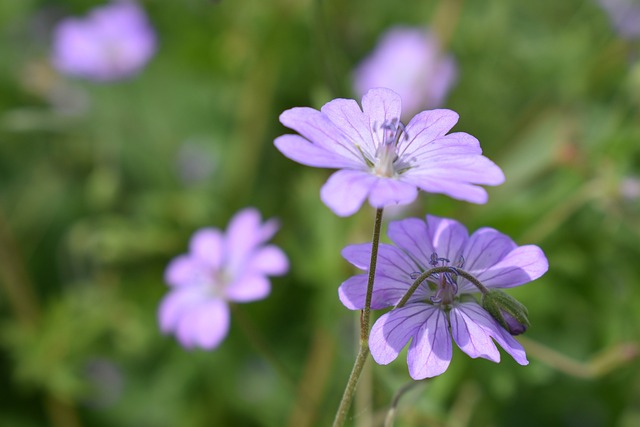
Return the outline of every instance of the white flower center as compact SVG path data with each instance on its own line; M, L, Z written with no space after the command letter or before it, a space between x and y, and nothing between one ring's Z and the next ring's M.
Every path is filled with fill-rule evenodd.
M378 142L378 147L375 154L375 162L372 167L375 175L382 177L393 177L397 175L398 171L398 156L396 150L401 137L408 138L403 125L397 118L384 123L379 127L383 130L383 140Z

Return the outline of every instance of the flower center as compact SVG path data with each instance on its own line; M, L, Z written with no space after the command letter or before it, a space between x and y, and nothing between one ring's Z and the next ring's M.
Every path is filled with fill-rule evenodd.
M393 119L383 123L380 127L383 131L382 133L383 137L382 141L379 141L375 156L375 162L373 165L373 171L377 176L384 177L392 177L397 174L396 163L398 160L396 149L401 137L408 139L404 126L398 119Z
M453 302L458 292L458 285L457 283L458 275L453 272L457 268L462 268L464 265L464 258L461 256L457 264L452 266L452 272L438 273L433 275L433 279L436 287L436 294L430 297L430 301L435 304L448 305ZM449 259L440 257L435 252L431 254L430 261L430 265L434 267L441 267L450 266L451 262Z

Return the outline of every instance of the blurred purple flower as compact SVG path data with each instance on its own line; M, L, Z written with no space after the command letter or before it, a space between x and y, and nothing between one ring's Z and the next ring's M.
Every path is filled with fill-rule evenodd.
M54 30L52 60L54 67L62 73L95 81L112 81L128 77L140 71L156 51L156 36L143 10L133 1L120 0L92 10L86 18L68 18L60 22Z
M640 38L640 2L632 0L597 0L600 5L609 16L613 26L620 36L629 39L635 39Z
M260 214L256 209L248 208L237 213L231 220L225 233L215 228L205 228L196 232L191 239L188 253L172 259L165 272L165 281L171 286L171 290L161 303L159 310L159 319L161 330L166 333L175 333L178 340L185 348L200 347L208 350L217 347L227 334L230 320L228 302L248 302L265 298L270 293L270 283L267 276L282 275L288 271L288 258L277 246L264 244L277 232L278 224L272 219L262 224Z
M431 277L420 285L404 306L390 311L380 317L372 328L370 336L370 349L375 362L386 365L395 359L411 338L407 359L411 378L418 379L437 376L447 369L452 357L451 337L465 353L474 358L481 357L496 362L500 362L500 354L491 338L499 344L522 366L528 363L523 348L470 294L479 292L477 288L463 277L450 273L441 273ZM535 245L518 246L507 236L491 228L481 228L469 236L466 228L457 221L428 215L425 222L417 217L389 223L388 236L395 245L380 244L371 309L379 309L397 305L419 274L435 266L452 266L468 272L488 288L506 288L518 286L536 279L547 271L548 263L542 250ZM367 284L367 273L350 277L339 288L340 301L348 308L354 310L363 309ZM368 269L371 252L371 243L347 246L342 254L350 263L363 270Z
M380 39L376 48L372 54L361 62L354 72L354 89L358 96L363 96L368 90L378 87L387 87L397 92L403 100L403 108L407 114L414 114L425 108L431 109L442 106L447 95L457 77L457 67L453 57L441 52L440 43L434 34L418 28L402 27L394 27L386 32Z
M331 176L321 190L321 198L337 215L347 216L356 212L367 198L372 206L378 208L395 204L408 204L415 200L419 189L435 193L442 193L455 198L476 203L486 203L487 192L476 184L497 185L504 181L504 174L493 162L483 156L478 140L467 133L446 134L458 121L458 114L450 110L435 110L425 111L415 116L406 127L400 121L401 97L390 89L378 88L369 91L362 99L362 111L356 101L348 99L335 99L324 105L320 111L306 107L291 108L280 115L280 122L302 135L282 135L275 140L276 147L288 158L308 166L340 169Z

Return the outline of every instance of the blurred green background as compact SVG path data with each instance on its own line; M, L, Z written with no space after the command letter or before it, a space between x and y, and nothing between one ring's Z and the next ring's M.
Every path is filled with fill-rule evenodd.
M159 38L158 53L137 77L102 85L61 76L49 64L52 26L62 17L84 15L97 1L11 0L0 2L0 385L0 427L322 426L331 424L355 355L357 314L347 311L337 300L337 286L355 271L339 255L343 246L368 240L375 212L367 205L351 218L338 218L319 200L319 189L331 171L304 167L285 158L273 147L273 138L289 131L278 123L278 114L294 106L319 106L335 97L352 97L351 72L385 30L399 24L430 27L445 39L459 66L459 78L445 106L461 113L456 129L478 137L486 154L505 170L506 184L490 190L489 204L479 206L425 193L403 216L442 215L464 221L471 230L489 225L513 236L518 243L541 245L549 260L550 272L534 283L509 292L528 306L532 326L523 339L532 364L522 368L505 354L501 364L471 359L456 349L450 369L440 377L418 384L400 400L395 426L634 427L640 425L640 371L635 357L640 336L640 49L637 41L621 39L596 1L460 0L390 2L381 0L147 1L142 3ZM245 206L257 206L266 217L278 217L283 227L274 240L291 257L291 273L274 281L270 298L239 307L228 337L216 351L187 351L157 329L156 308L167 289L162 276L168 260L186 250L189 236L204 225L224 228L233 214ZM394 393L410 380L403 356L389 366L368 365L349 424L360 427L380 425ZM268 345L271 361L259 350Z

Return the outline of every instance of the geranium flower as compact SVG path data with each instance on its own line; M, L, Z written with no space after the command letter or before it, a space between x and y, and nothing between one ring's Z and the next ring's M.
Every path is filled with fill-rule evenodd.
M632 0L597 0L602 8L608 15L613 26L621 37L632 40L640 38L640 2Z
M436 110L424 111L413 118L406 127L400 122L401 102L399 95L389 89L377 88L369 91L362 99L362 111L355 100L336 99L325 104L320 111L305 107L294 108L281 113L280 120L284 125L300 133L300 135L282 135L275 140L276 147L290 159L309 166L341 169L331 176L321 190L321 200L339 216L347 216L355 213L366 199L376 208L397 204L404 205L416 200L418 189L435 193L442 193L455 198L476 203L486 203L487 191L476 185L498 185L504 181L503 172L492 162L483 156L478 140L467 133L448 133L458 120L458 114L449 110Z
M387 364L396 359L404 346L411 340L407 360L410 374L415 380L436 376L446 371L452 357L452 338L463 351L473 358L481 357L496 362L500 362L500 354L492 339L502 346L520 365L528 364L523 347L471 296L479 291L473 284L452 269L450 273L433 275L419 286L404 306L392 310L381 316L372 327L369 340L371 353L376 363ZM548 263L541 249L534 245L518 246L507 236L491 228L481 228L470 236L464 226L457 221L428 215L426 222L416 217L389 223L388 236L395 245L380 244L371 308L377 309L394 306L400 301L419 274L434 267L450 266L469 273L489 289L514 287L535 280L547 271ZM367 284L367 274L360 274L350 278L339 287L340 300L348 309L363 309ZM349 245L343 251L343 256L356 267L365 270L369 267L371 244Z
M410 114L414 114L425 108L431 109L442 106L447 95L457 77L457 67L453 56L441 51L440 42L434 34L421 28L405 27L393 27L383 34L373 52L360 63L354 73L354 90L361 97L369 90L378 87L386 87L398 93L403 101L403 110Z
M111 81L128 77L138 72L154 54L156 49L156 36L143 11L135 2L120 0L104 6L93 9L86 18L69 18L62 21L54 28L52 62L55 68L62 73L95 81Z
M278 225L273 219L262 224L260 214L256 209L248 208L237 213L231 220L226 233L214 228L205 228L196 232L191 239L188 253L172 259L165 272L165 280L171 287L170 293L161 302L158 313L161 330L166 333L175 333L178 340L185 348L200 347L208 350L217 347L227 334L230 321L229 302L249 302L265 298L270 293L270 283L267 276L277 276L288 272L288 258L277 246L264 244L277 232Z

